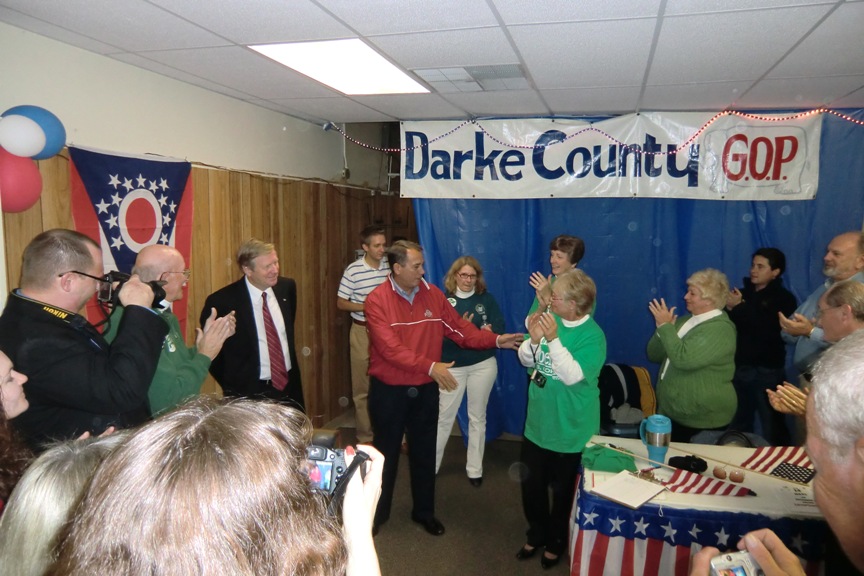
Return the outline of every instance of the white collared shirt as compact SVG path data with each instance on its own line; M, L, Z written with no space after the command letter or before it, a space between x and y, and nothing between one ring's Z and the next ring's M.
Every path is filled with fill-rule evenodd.
M266 333L264 323L262 293L266 293L270 312L281 343L287 371L291 371L291 359L288 351L287 338L284 319L281 312L281 308L272 288L262 291L253 285L245 277L245 282L251 299L258 338L260 366L260 380L271 380L271 372Z

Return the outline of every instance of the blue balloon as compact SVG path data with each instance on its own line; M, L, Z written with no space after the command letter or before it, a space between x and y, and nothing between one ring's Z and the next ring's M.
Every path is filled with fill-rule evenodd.
M30 105L21 105L6 110L1 116L14 115L18 115L26 117L37 123L45 133L46 141L44 148L37 154L30 157L35 160L47 159L55 155L65 146L66 136L66 132L64 127L60 120L51 112L41 107Z

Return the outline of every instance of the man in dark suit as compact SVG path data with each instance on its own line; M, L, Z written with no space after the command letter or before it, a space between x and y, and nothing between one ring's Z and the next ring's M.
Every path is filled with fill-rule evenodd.
M207 297L200 319L202 327L214 308L219 318L234 311L236 318L236 331L234 336L226 341L221 351L211 364L209 371L220 384L226 396L261 397L287 401L304 410L304 404L301 377L295 349L294 324L296 313L296 285L294 280L279 276L279 260L274 245L253 238L243 243L238 250L237 261L244 277Z

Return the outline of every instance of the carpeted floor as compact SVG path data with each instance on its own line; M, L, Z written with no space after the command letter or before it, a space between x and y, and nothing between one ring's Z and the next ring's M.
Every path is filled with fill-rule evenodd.
M539 553L529 560L517 561L514 556L525 541L526 524L522 512L519 485L515 477L520 445L518 440L497 440L487 444L484 460L484 484L479 488L472 487L465 473L465 451L461 436L451 436L436 483L436 516L445 525L446 533L438 537L427 534L421 526L411 521L411 499L407 456L400 457L399 472L390 521L382 526L375 540L383 576L512 576L569 573L569 561L565 556L554 569L542 570L539 561ZM352 443L354 429L342 427L341 434L342 443Z

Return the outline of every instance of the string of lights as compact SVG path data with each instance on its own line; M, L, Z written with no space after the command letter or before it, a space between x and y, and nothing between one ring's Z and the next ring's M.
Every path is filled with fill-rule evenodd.
M473 125L487 137L500 145L512 148L533 150L558 145L587 132L595 132L605 137L612 143L636 153L662 156L675 154L691 145L710 126L719 119L725 116L733 115L752 120L776 123L805 118L819 114L830 114L844 120L860 126L864 126L864 122L841 112L824 108L817 108L810 110L784 116L768 116L735 111L723 111L716 114L707 121L686 140L674 150L660 151L645 151L638 147L621 141L604 131L593 126L587 126L561 139L538 145L521 145L503 141L485 129L479 121L475 119L465 120L450 130L417 146L398 148L389 148L376 146L357 140L346 133L344 129L333 123L329 122L324 126L325 130L335 129L347 140L358 146L375 151L387 153L404 153L422 148L447 137L469 125Z

